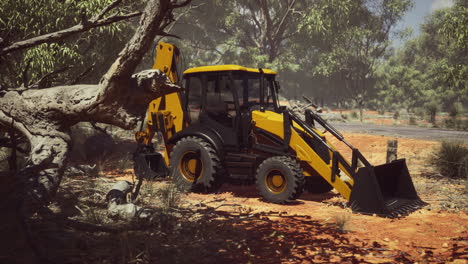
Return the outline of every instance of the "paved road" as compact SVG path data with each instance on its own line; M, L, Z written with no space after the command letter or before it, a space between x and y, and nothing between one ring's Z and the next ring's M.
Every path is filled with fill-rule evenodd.
M340 131L345 132L363 133L381 135L393 137L408 138L412 138L428 140L458 140L463 142L468 143L468 132L464 131L457 131L444 129L434 128L424 128L409 126L392 126L382 125L368 124L364 124L357 122L350 122L346 123L331 123L335 127Z

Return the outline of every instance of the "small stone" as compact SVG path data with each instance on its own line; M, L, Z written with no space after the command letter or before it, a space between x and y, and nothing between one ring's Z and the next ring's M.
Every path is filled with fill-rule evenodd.
M390 242L390 239L388 238L384 238L383 241L386 242Z
M444 248L448 248L449 247L448 243L443 243L442 246Z

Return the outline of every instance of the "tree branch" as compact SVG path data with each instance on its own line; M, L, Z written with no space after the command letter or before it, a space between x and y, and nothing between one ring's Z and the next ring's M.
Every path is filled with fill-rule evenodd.
M280 32L281 33L285 30L283 29L285 25L286 19L291 11L296 1L297 0L292 0L280 22L277 27L277 29L274 35L275 40L278 36Z
M81 79L94 69L96 63L94 63L84 71L77 77L71 82L70 81L70 85L74 85L78 83Z
M23 71L22 72L22 87L24 88L28 88L29 84L28 75L28 73L32 59L33 58L29 58L26 63L26 65Z
M121 0L115 0L101 11L96 17L91 20L96 21L97 21L103 18L105 14L106 14L111 10L113 9L121 3Z
M191 3L192 0L186 0L178 4L177 3L178 1L176 0L172 3L171 4L172 8L178 8L183 7Z
M167 28L167 30L166 30L159 35L161 36L156 42L156 43L160 41L163 37L174 37L179 39L181 38L168 32L171 32L173 28L176 24L182 17L186 15L192 10L204 5L205 4L200 4L195 6L192 5L186 10L178 15L173 21Z
M71 66L67 66L53 71L49 73L48 73L42 77L33 85L32 86L38 89L45 88L44 85L46 80L47 80L53 76L61 73L64 72L69 69L73 67Z
M134 17L140 16L143 12L135 12L122 15L115 15L102 19L95 21L88 21L88 23L76 25L67 29L62 30L21 41L14 43L13 44L3 48L0 51L0 56L9 53L16 51L25 49L45 43L55 42L64 39L73 35L87 31L93 28L99 27L107 25Z

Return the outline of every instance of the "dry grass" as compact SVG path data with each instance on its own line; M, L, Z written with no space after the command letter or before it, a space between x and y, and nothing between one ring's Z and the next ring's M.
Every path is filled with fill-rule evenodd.
M439 146L435 148L429 161L438 171L441 175L450 178L461 178L468 179L468 147L462 142L455 142L443 141Z

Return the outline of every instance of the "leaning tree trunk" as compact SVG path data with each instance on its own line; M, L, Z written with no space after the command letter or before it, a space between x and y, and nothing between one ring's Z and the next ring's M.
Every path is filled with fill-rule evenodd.
M118 57L104 76L98 85L82 85L62 86L43 89L33 89L22 92L12 90L0 94L0 122L4 125L12 125L17 130L26 136L30 143L31 149L28 165L16 174L24 182L28 200L26 204L34 206L38 202L44 202L54 195L60 183L70 146L70 127L78 122L93 121L114 125L127 129L134 128L137 121L144 113L149 102L158 95L162 88L174 91L178 89L164 74L158 71L147 71L132 78L132 74L144 55L151 46L154 39L158 33L162 33L164 28L172 22L172 9L182 6L169 0L150 0L146 7L134 36L120 53ZM143 78L151 81L140 81Z

